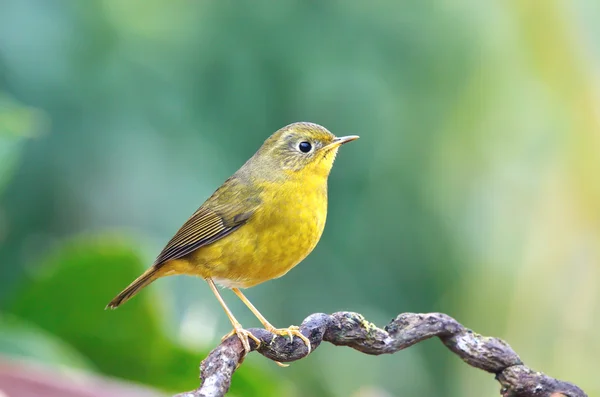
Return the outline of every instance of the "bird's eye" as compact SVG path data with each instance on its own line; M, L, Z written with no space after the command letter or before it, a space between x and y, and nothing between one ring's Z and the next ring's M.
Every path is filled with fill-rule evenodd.
M310 152L312 148L312 145L308 142L304 141L299 143L298 147L301 152L306 153Z

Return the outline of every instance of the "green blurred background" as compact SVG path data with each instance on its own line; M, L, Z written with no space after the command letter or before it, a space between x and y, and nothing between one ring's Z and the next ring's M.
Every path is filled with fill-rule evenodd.
M105 304L147 266L185 219L277 129L294 121L314 121L338 135L359 134L362 139L342 149L331 176L329 221L316 251L285 277L248 290L247 295L275 326L298 324L310 313L352 310L383 326L398 313L444 311L478 332L506 339L529 366L579 385L591 395L600 395L598 327L600 322L600 6L596 0L422 1L191 1L187 0L103 1L0 0L0 354L128 380L172 394L198 387L198 363L231 326L204 281L178 276L160 280L117 311L103 311ZM283 370L258 354L251 354L234 378L232 396L496 396L499 388L491 375L469 368L434 339L392 356L369 357L349 349L324 345L309 357ZM259 323L234 295L225 291L225 298L241 323L250 328Z

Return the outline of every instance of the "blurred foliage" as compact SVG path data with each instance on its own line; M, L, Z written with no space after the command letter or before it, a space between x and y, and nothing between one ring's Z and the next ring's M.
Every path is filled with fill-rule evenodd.
M360 134L362 139L342 149L330 179L330 213L324 236L313 254L285 277L249 290L249 298L276 326L297 323L310 313L355 310L381 325L401 311L444 311L481 333L505 338L530 366L581 385L590 395L600 394L600 382L594 371L600 350L595 331L600 325L600 122L599 118L600 10L593 0L423 2L419 1L241 2L138 1L6 0L0 3L0 305L0 351L30 356L42 345L37 360L77 366L171 390L185 390L196 386L198 362L231 326L203 281L184 277L161 280L115 312L102 311L105 304L146 266L186 218L277 129L291 122L303 120L323 124L336 134ZM367 357L350 350L326 346L284 371L256 355L249 357L234 379L235 395L348 396L371 387L396 395L496 396L497 386L488 375L471 370L433 341L390 357ZM225 298L242 324L255 327L256 319L228 292Z
M40 116L35 110L20 105L0 91L0 194L17 166L20 152L26 137L32 137L39 129Z
M14 301L9 302L7 311L32 323L67 342L92 361L99 370L107 374L124 377L171 391L193 389L198 373L198 358L209 352L193 353L179 346L166 336L160 322L162 307L151 293L133 301L126 309L114 311L102 311L107 296L113 295L122 288L123 284L136 277L144 269L139 257L130 247L135 243L126 238L96 236L92 238L81 238L67 243L47 261L41 264L43 270L37 272L22 291L17 291ZM250 370L236 382L248 384L244 390L253 385L261 376L260 372ZM277 387L271 385L259 388L262 395L276 395ZM250 376L254 382L247 382Z
M18 318L4 313L0 319L0 352L15 357L31 358L46 364L93 370L95 369L92 363L86 358L58 337Z
M15 301L9 303L8 310L19 317L35 323L46 330L68 341L97 364L100 369L109 374L120 375L147 383L154 383L166 363L174 369L160 376L166 388L186 387L177 381L185 380L185 375L192 379L196 373L197 358L180 350L162 334L157 310L148 294L132 302L126 310L108 312L101 310L106 304L104 299L120 289L123 281L136 277L142 266L136 254L125 245L128 239L119 240L98 238L93 241L74 241L63 248L46 263L42 263L43 269L29 282L24 290L17 292Z

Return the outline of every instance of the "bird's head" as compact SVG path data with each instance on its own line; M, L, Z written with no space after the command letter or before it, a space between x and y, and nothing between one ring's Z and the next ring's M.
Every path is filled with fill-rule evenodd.
M339 147L345 143L358 139L358 136L336 137L324 127L313 123L303 122L297 122L284 127L277 131L266 140L256 154L254 160L274 168L270 171L282 171L287 175L317 175L327 177L333 165Z

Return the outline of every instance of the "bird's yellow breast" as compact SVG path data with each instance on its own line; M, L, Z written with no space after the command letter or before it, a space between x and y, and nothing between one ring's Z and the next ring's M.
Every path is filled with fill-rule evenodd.
M250 287L271 279L282 276L301 261L314 249L320 238L325 225L327 210L327 178L302 179L292 177L284 182L265 186L260 195L261 205L247 222L234 232L219 240L192 253L185 262L180 264L182 268L178 273L186 273L200 276L204 278L210 277L221 284L230 287Z

